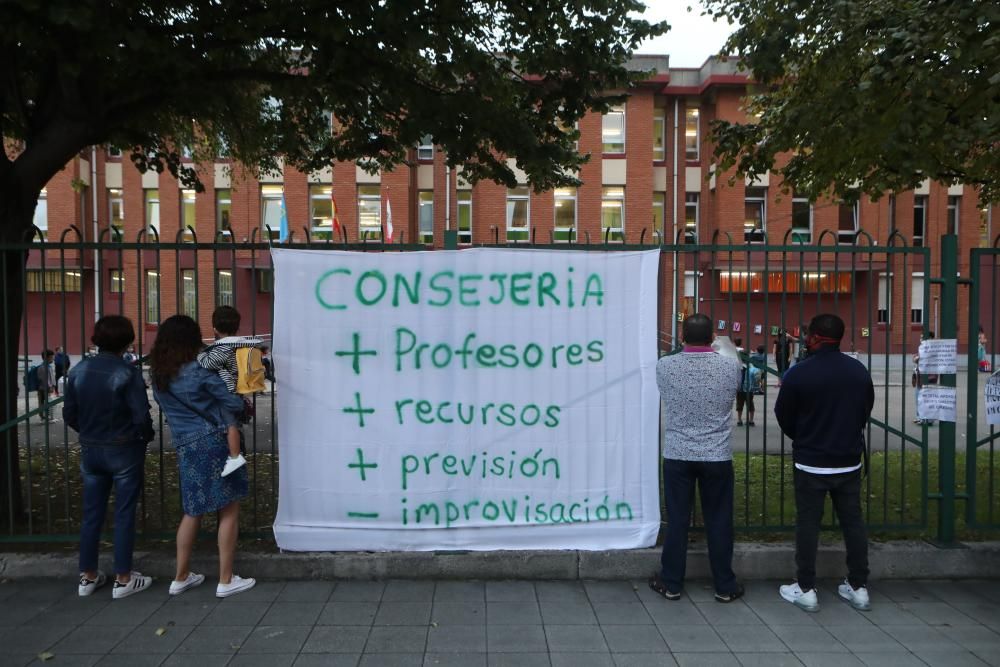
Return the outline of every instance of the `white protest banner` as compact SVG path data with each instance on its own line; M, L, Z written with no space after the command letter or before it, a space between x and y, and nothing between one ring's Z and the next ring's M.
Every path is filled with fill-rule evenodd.
M658 488L657 293L659 252L598 252L492 249L391 253L274 249L272 254L275 270L274 358L281 375L277 396L280 461L279 505L274 528L278 546L285 550L602 549L652 546L660 523Z
M957 390L952 387L930 387L926 386L916 391L917 409L917 418L924 420L935 420L947 422L956 422L957 406Z
M922 374L955 374L957 361L957 339L928 339L921 341L919 348L919 369Z
M985 393L985 413L987 425L1000 425L1000 369L991 375L986 382Z

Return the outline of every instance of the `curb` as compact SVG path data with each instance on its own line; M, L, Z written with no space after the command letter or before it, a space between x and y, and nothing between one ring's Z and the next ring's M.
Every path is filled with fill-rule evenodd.
M237 571L245 576L281 581L310 580L453 579L492 580L643 580L659 569L660 549L651 548L631 550L591 551L387 552L259 553L237 553ZM955 548L939 548L924 542L871 543L869 556L872 579L980 579L1000 576L1000 542L977 542ZM794 574L794 543L736 543L733 564L739 578L747 580L790 579ZM0 553L0 578L73 577L77 571L76 554ZM165 548L163 552L135 552L135 569L158 578L173 578L175 562L173 554ZM817 561L817 575L822 578L839 578L845 575L844 552L840 543L820 546ZM706 548L700 544L689 551L687 577L694 579L711 578ZM193 569L212 575L217 566L217 558L205 546L193 556ZM104 554L105 571L112 571L109 554Z

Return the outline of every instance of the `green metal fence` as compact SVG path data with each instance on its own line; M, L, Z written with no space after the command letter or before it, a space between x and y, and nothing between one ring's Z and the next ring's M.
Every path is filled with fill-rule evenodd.
M924 280L919 320L914 322L908 289L897 290L901 304L882 303L880 276L930 275L930 249L909 247L898 234L879 246L864 232L847 239L827 232L810 244L795 242L768 243L766 238L736 239L717 234L706 244L682 237L667 245L658 236L636 246L604 242L539 243L537 238L504 246L604 252L659 248L661 255L659 347L664 354L675 348L681 318L702 311L718 323L719 334L742 338L748 350L763 344L768 355L766 389L756 398L756 425L734 428L733 442L737 468L737 529L750 533L790 531L794 526L791 443L781 434L771 413L780 377L772 352L776 331L802 336L798 328L818 312L839 311L849 328L843 347L868 367L875 378L877 401L866 435L871 452L864 499L870 528L883 532L927 533L936 527L937 536L954 541L955 486L955 429L935 429L910 423L915 411L909 359L929 322L930 280ZM269 269L270 230L255 233L247 243L221 234L210 242L199 241L190 228L167 242L150 231L128 242L106 229L96 242L85 241L73 227L58 239L0 247L0 251L31 251L22 293L25 303L20 342L4 336L4 360L16 348L22 367L6 369L7 378L37 362L40 349L61 346L85 351L94 317L107 313L125 314L137 324L136 352L143 356L151 346L156 322L178 311L201 316L203 322L217 303L236 304L245 318L241 333L270 334L273 322ZM10 496L0 523L0 542L76 540L80 515L79 448L75 435L62 421L38 424L39 408L22 388L18 417L0 426L0 437L16 432L18 456L24 515L14 515ZM256 418L248 430L251 494L240 517L242 533L268 537L276 509L279 457L274 392L281 391L281 359L277 359L277 383L256 399ZM169 537L180 516L175 456L166 426L157 410L158 435L150 447L138 525L144 538ZM991 494L995 470L992 433L966 459L970 525L995 526L992 500L986 515L975 503L977 489L986 485ZM290 238L287 247L366 252L402 252L427 249L421 244L313 240L306 234L302 242ZM989 462L977 470L975 451L981 460L988 441ZM996 255L981 251L972 260L981 262ZM51 398L48 406L58 414L61 398ZM175 288L170 296L164 274L173 276ZM2 317L11 317L5 292ZM445 245L455 247L456 235L448 234Z

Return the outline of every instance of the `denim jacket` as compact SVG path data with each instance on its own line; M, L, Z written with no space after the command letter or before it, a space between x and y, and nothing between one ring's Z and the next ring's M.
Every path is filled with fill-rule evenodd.
M169 392L159 390L154 385L154 396L168 420L175 446L212 431L221 430L238 423L238 417L244 409L244 402L240 396L229 393L223 380L215 373L199 366L196 361L191 361L180 368L177 375L171 383Z
M153 439L154 434L146 388L139 370L129 365L118 355L102 352L97 355L83 360L71 370L66 380L63 413L66 423L79 433L80 444L90 446L114 446L145 445Z

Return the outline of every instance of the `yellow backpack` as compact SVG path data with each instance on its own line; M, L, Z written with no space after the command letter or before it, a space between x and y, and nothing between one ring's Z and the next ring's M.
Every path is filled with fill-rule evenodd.
M262 354L259 348L253 347L238 347L235 351L238 370L236 393L243 395L265 392L265 368L262 361Z

